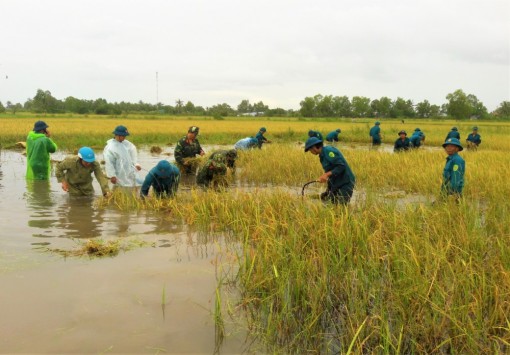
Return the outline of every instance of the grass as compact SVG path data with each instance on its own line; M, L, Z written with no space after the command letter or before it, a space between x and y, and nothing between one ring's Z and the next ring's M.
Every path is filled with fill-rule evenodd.
M262 352L289 353L319 352L330 353L505 353L510 351L510 228L508 221L510 188L507 180L510 175L510 125L503 123L477 123L484 140L478 152L461 151L467 167L464 197L460 202L439 199L439 188L446 155L441 149L394 154L382 151L343 149L343 153L357 178L355 201L346 207L328 205L300 196L302 184L321 176L322 170L317 157L303 152L301 143L309 129L318 129L324 132L341 126L343 142L365 141L370 121L274 121L264 120L220 121L172 119L172 126L163 120L154 120L132 119L116 122L91 118L93 125L66 126L68 120L54 118L55 130L70 129L67 144L74 145L87 126L90 139L106 138L117 122L126 124L139 143L161 144L161 140L174 141L192 123L201 126L202 143L231 143L239 137L254 134L262 124L268 128L268 136L275 142L261 150L241 152L237 164L235 187L219 190L192 189L190 193L181 191L172 199L140 198L136 195L114 193L111 197L98 199L99 207L126 210L159 210L168 218L182 221L205 233L222 234L233 247L228 250L237 254L228 261L234 265L224 274L218 276L213 315L218 343L227 335L225 317L232 314L225 306L236 302L246 319L249 333L263 344ZM453 124L466 134L471 122L406 121L404 128L411 132L417 125L427 133L427 144L439 146ZM226 300L222 288L225 284L237 286L238 294L233 302ZM383 133L401 130L401 121L382 121ZM413 202L412 196L424 196L423 200ZM165 291L163 287L162 302L164 307ZM10 124L5 131L14 132Z
M65 257L80 257L86 255L90 257L97 257L116 256L121 251L127 251L137 247L142 247L148 245L146 242L139 240L122 241L118 239L114 240L105 240L98 238L94 239L90 239L84 242L78 240L78 247L74 249L70 250L54 248L47 248L47 251L59 254Z

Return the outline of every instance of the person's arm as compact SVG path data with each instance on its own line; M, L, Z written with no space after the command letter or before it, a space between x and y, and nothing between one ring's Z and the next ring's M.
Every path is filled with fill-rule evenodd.
M69 159L64 159L64 160L58 163L57 162L55 174L57 179L57 182L61 184L63 191L68 191L69 189L69 185L67 181L65 179L65 173L70 167Z
M145 178L140 191L142 197L148 196L149 191L151 186L152 186L154 179L153 173L151 172L149 172Z
M461 162L456 162L452 165L452 169L450 173L450 187L452 191L456 193L460 193L462 192L463 184L463 178L465 169L465 165L464 161L459 161Z
M105 196L109 194L110 193L110 189L108 184L108 180L104 174L99 163L96 160L93 164L93 171L97 181L99 182L100 186L103 196Z
M111 179L112 183L116 183L112 180L116 180L116 172L115 168L116 162L116 155L112 152L112 148L108 146L107 146L104 151L103 153L105 162L105 170L107 178Z
M174 151L174 155L175 161L179 164L184 165L183 156L183 148L181 142L182 141L179 141L176 146Z
M135 145L133 143L129 142L129 147L128 151L132 162L133 163L136 170L140 171L141 169L141 167L137 159L137 149Z
M57 146L55 142L50 138L48 138L47 141L47 150L49 153L53 153L56 152L57 148Z
M336 176L342 174L346 169L344 161L342 160L340 156L332 152L331 152L326 155L326 159L333 165L333 168L325 173L318 178L319 182L326 182L330 177L334 175ZM334 155L332 156L329 154L333 153Z

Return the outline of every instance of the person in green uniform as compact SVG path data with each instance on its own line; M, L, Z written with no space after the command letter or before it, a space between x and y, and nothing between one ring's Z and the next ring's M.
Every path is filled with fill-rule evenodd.
M180 177L180 171L176 166L165 160L160 160L156 166L149 171L141 187L141 198L148 196L151 186L156 197L170 197L174 196L178 188Z
M460 133L458 132L458 128L454 126L455 127L452 127L450 132L447 135L445 139L445 141L449 139L450 138L455 138L459 140L460 140Z
M323 138L322 134L318 131L313 130L309 130L308 135L308 137L315 137L321 140L323 140Z
M409 150L412 146L409 138L407 138L407 134L405 130L401 130L399 133L399 138L395 141L394 148L394 152L398 152L405 151Z
M339 140L339 134L341 133L341 129L339 128L334 131L329 132L326 137L326 141L331 142L338 142Z
M315 137L310 137L305 144L305 152L310 151L313 155L318 155L322 166L324 170L324 174L319 177L316 181L323 183L327 182L327 189L321 196L322 200L330 201L336 204L348 204L353 194L355 183L355 177L347 162L339 150L332 146L324 146L322 141Z
M372 144L375 145L380 145L382 142L381 131L380 126L380 122L378 121L376 121L374 126L370 129L369 134L372 139Z
M208 187L215 182L219 185L225 185L226 181L221 181L221 177L225 177L227 170L226 160L224 156L220 155L217 155L213 158L209 158L206 162L200 169L197 176L196 180L197 184L204 187Z
M443 179L441 187L441 194L444 196L453 195L459 198L462 196L462 192L464 185L465 163L464 159L457 152L464 150L460 142L457 138L448 138L442 146L447 154L446 163L443 172Z
M57 149L57 145L50 137L51 135L48 129L49 127L43 120L35 122L33 130L28 133L26 144L27 165L26 176L27 180L49 180L51 170L50 157L50 153L54 153Z
M267 131L265 127L261 127L259 131L256 135L255 137L258 141L258 147L260 150L263 144L264 143L271 143L271 141L267 139L264 135L266 132Z
M198 155L203 156L205 153L200 144L197 138L199 131L199 127L193 126L188 129L188 134L179 140L174 151L174 155L176 163L180 170L182 174L190 175L194 174L196 170L194 170L192 165L186 158L194 158Z
M93 179L91 175L94 173L102 191L103 196L106 196L110 194L110 189L108 185L108 181L101 168L100 163L96 161L94 151L89 147L83 147L79 149L77 156L69 156L57 164L56 169L56 174L57 180L61 185L63 191L67 192L71 195L78 196L94 196L94 189L92 183Z
M420 128L416 128L410 139L411 143L413 148L419 148L425 140L425 135L421 130Z
M466 140L467 144L467 148L470 150L476 150L481 143L481 137L478 133L478 128L479 127L475 126L471 129L473 130L472 133L469 134Z

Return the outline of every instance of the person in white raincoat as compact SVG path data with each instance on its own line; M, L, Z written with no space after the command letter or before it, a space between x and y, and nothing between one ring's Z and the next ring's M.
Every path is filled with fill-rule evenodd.
M128 129L124 126L120 125L113 130L114 138L108 140L103 152L105 164L106 175L112 184L122 187L133 187L141 184L137 180L136 171L141 170L141 166L137 163L137 150L134 144L128 141L125 137L129 135Z

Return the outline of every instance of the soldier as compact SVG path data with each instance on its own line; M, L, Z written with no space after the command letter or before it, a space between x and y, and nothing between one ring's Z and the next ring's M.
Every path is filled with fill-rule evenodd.
M63 191L67 192L71 195L80 196L94 196L94 189L92 183L93 180L91 174L94 173L96 179L99 183L104 197L110 194L110 190L108 185L108 181L103 172L100 165L95 159L94 151L88 147L83 147L79 149L77 156L69 156L57 164L56 171L57 180L61 185Z
M182 174L193 175L196 171L191 164L187 158L194 158L198 155L203 156L205 153L201 147L199 142L196 138L199 133L199 127L193 126L188 129L187 135L180 139L176 146L174 153L176 163L180 170Z
M443 179L441 187L441 193L446 196L453 195L458 198L461 197L464 184L465 162L463 158L457 152L464 150L459 140L455 138L448 138L442 146L447 154L446 163L443 172Z
M205 187L209 187L215 178L218 185L226 183L226 181L221 181L217 178L225 177L227 171L226 160L224 156L218 154L213 158L209 158L206 162L200 169L197 176L196 181L198 185Z
M407 138L407 134L405 130L401 130L399 133L399 138L395 141L394 148L394 152L408 151L407 150L412 146L409 138Z
M481 137L478 133L478 128L479 127L475 126L471 129L474 131L470 134L469 134L466 140L468 149L472 150L470 149L476 150L481 143Z
M43 120L35 122L33 130L29 132L26 142L27 165L26 178L30 180L48 180L51 172L50 153L55 153L57 146L50 137L51 135L48 129L49 127Z
M141 188L141 198L147 197L151 186L152 186L154 195L158 197L170 197L174 196L178 188L180 177L180 171L176 166L165 160L161 160L155 167L151 169L145 178Z
M215 156L220 155L224 157L226 162L227 167L233 170L235 170L235 162L237 158L237 153L236 149L231 149L229 150L221 150L214 152L213 153L210 158L214 159Z
M410 141L413 147L418 149L425 140L425 135L421 130L420 128L416 128L414 131L413 135L411 136Z
M458 132L458 128L454 126L455 127L452 127L450 132L447 135L445 139L445 141L449 139L450 138L455 138L459 140L460 140L460 133Z
M320 196L324 200L328 200L334 203L344 204L348 204L352 196L355 184L355 177L345 159L337 148L330 146L324 146L322 141L315 137L310 137L305 144L305 152L310 151L313 155L318 155L324 170L324 174L319 177L317 181L322 183L327 182L327 190Z
M382 141L380 125L380 121L376 121L374 126L370 129L369 134L372 139L372 144L375 145L380 145Z
M266 131L266 129L265 127L261 127L258 133L257 133L255 137L258 141L258 148L261 149L263 143L271 143L271 141L267 139L264 135Z
M323 138L322 134L318 131L313 130L309 130L308 135L308 137L315 137L321 140L323 140Z
M141 171L141 166L137 162L137 150L134 144L127 140L126 137L130 134L126 126L118 125L112 133L114 137L107 141L107 145L104 149L103 155L104 157L106 174L112 184L121 187L133 187L139 185L136 178L136 171Z
M341 128L340 130L339 128L334 131L328 133L326 137L326 141L331 142L338 142L339 140L339 135L341 132Z

